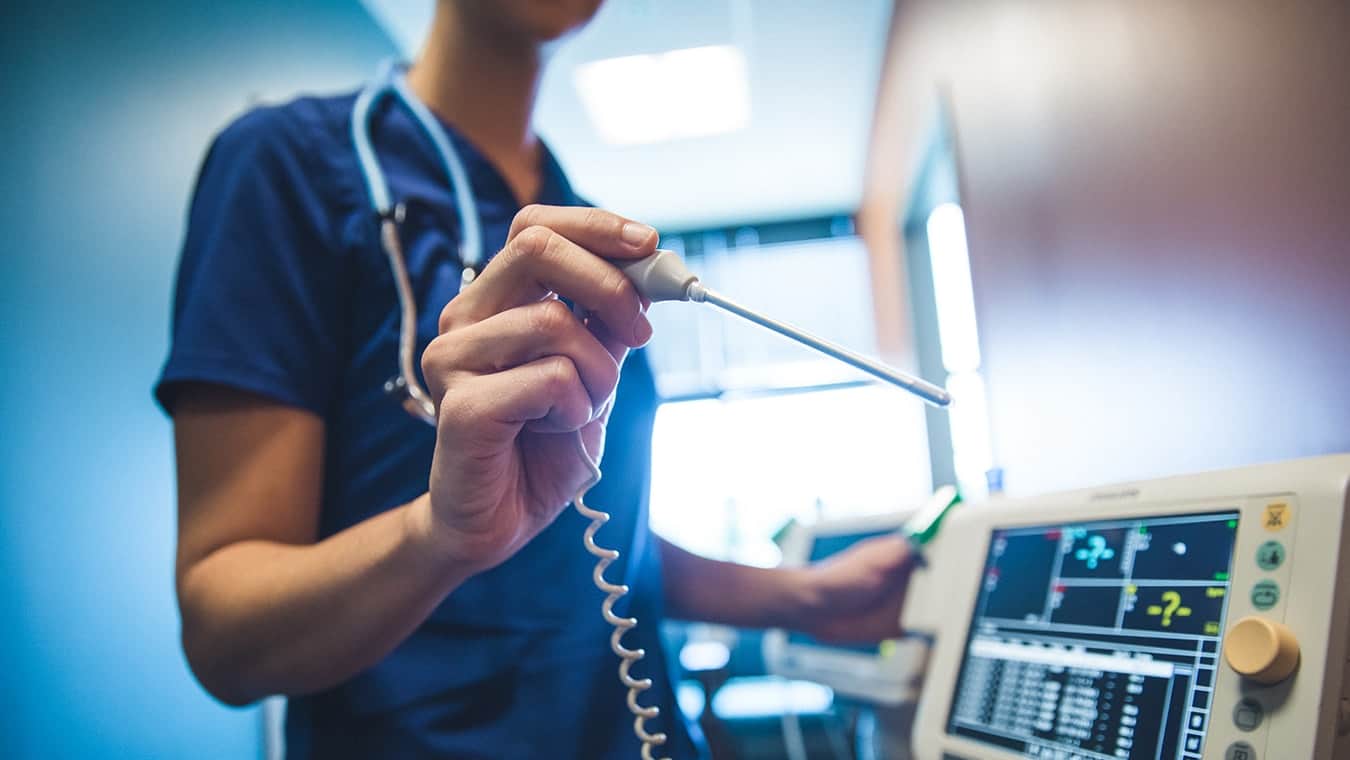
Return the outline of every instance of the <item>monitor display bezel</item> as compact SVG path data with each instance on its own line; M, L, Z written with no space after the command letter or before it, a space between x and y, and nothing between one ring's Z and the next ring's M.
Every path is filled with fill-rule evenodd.
M961 677L964 672L971 638L976 630L980 599L995 537L1002 531L1062 530L1105 523L1134 522L1143 520L1216 515L1236 515L1237 524L1233 536L1233 545L1229 555L1229 583L1231 587L1237 570L1237 555L1243 544L1244 498L1222 500L1180 501L1158 504L1136 504L1127 509L1074 514L1051 508L1042 513L1020 519L1000 519L990 514L991 520L981 526L982 537L976 559L967 564L973 571L963 617L954 619L962 621L961 633L947 671L951 673L950 686L942 703L939 733L947 742L981 752L990 757L1019 757L1023 755L969 736L952 732L952 717L960 692ZM1225 600L1220 622L1221 630L1230 622L1233 606L1230 594ZM944 659L942 653L935 655L935 666Z

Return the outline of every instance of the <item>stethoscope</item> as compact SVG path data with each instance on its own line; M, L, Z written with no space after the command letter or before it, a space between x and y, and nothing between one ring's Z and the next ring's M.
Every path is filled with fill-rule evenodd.
M414 417L434 426L436 421L435 404L415 373L417 308L398 231L407 212L403 203L393 203L389 186L372 144L370 120L372 113L384 98L391 97L405 108L432 144L449 179L454 194L460 229L459 262L462 268L461 288L473 281L485 260L476 201L462 160L434 115L408 88L401 65L394 61L386 61L375 77L359 94L352 109L351 132L359 163L373 208L380 222L380 241L393 275L400 306L398 357L398 374L385 383L385 392L399 399L404 409Z

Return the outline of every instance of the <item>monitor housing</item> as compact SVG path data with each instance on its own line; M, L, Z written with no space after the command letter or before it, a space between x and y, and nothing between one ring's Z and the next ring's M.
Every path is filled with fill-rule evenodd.
M1273 757L1331 758L1350 756L1347 643L1350 618L1350 569L1346 515L1350 456L1335 456L1035 497L975 503L955 512L930 550L929 566L917 574L901 621L907 628L936 638L915 725L914 754L921 759L1051 757L1106 759L1254 760ZM1229 663L1224 649L1236 626L1280 625L1298 641L1297 670L1272 685L1239 675Z

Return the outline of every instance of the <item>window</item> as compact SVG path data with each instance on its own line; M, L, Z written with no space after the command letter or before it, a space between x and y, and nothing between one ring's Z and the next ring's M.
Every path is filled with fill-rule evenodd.
M875 344L867 256L861 240L844 227L838 233L805 240L765 242L755 228L739 228L728 235L720 231L661 242L684 254L691 269L711 287L778 319L794 323L831 340L866 352ZM682 398L730 392L816 387L862 380L865 375L796 343L709 306L685 303L658 303L649 312L658 337L649 349L663 397ZM696 250L688 250L689 237L698 243Z
M871 385L740 398L714 398L667 403L659 410L654 433L651 525L657 533L689 550L710 557L763 566L776 566L780 557L772 539L790 517L803 522L890 511L917 504L931 492L922 410L918 401L891 388Z
M871 382L867 376L786 339L710 307L677 303L653 305L650 315L658 333L649 351L662 393L668 400L659 410L654 431L651 521L653 530L697 554L762 566L776 565L780 558L773 538L789 519L810 521L889 511L917 504L932 491L922 403L909 395ZM709 286L772 315L866 353L876 353L866 251L846 220L835 219L795 224L793 236L816 230L815 236L785 240L781 228L772 226L700 233L664 240L663 246L679 249Z
M1001 473L996 467L992 447L986 388L977 324L971 265L967 245L965 215L961 203L956 149L945 109L940 103L928 132L927 145L902 223L920 374L944 382L954 401L947 410L930 410L927 418L934 483L956 483L965 499L974 501L986 495L992 485L1001 488Z

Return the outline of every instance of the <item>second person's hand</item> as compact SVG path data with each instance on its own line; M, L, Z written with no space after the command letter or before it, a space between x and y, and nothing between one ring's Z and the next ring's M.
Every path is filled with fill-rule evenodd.
M897 637L902 633L899 621L909 584L917 559L908 541L897 533L863 540L834 556L816 562L804 569L809 602L804 618L794 626L827 642L868 642Z
M437 436L426 503L417 528L437 551L477 572L500 564L554 520L590 475L577 449L578 430L589 457L599 460L611 402L627 350L646 344L652 332L641 296L610 260L637 259L655 252L658 236L654 229L602 210L590 208L528 206L515 216L504 250L440 313L440 334L422 355L422 369L437 409ZM589 316L583 321L559 299L573 301Z

